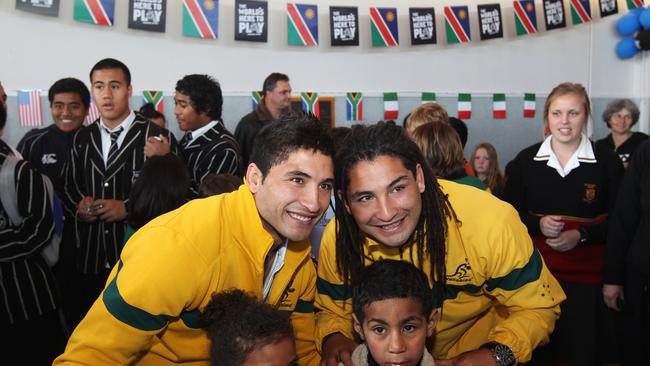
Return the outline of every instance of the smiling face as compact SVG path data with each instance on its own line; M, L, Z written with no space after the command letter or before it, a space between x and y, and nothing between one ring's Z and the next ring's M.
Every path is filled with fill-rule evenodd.
M126 78L124 72L120 69L101 69L94 71L91 78L92 86L92 92L95 103L104 121L108 127L112 128L120 124L130 114L129 102L132 92L132 86L127 84Z
M298 359L296 353L295 344L291 338L283 338L277 342L265 345L255 349L248 354L242 366L298 366Z
M633 124L633 117L631 112L624 108L617 112L612 114L609 121L609 125L613 134L626 134L630 132L630 129Z
M331 157L325 155L320 152L306 149L300 149L290 153L285 161L271 167L267 174L263 176L259 168L253 163L249 164L246 179L250 189L254 196L257 208L265 228L273 237L276 242L282 241L285 237L292 241L301 241L307 238L315 225L327 209L330 199L333 183L333 163Z
M58 129L64 132L70 132L79 128L82 124L86 116L87 111L83 104L81 97L78 93L70 92L54 94L51 105L51 113L54 121Z
M179 92L176 92L174 99L175 106L174 111L180 130L185 131L192 131L204 126L209 123L211 119L206 112L198 113L196 111L189 96Z
M363 323L359 323L355 315L354 328L366 342L369 352L378 365L385 366L413 366L418 365L424 353L427 338L432 336L437 322L437 310L433 310L429 316L423 315L422 304L414 298L392 298L384 300L375 301L366 306L363 311L364 317Z
M360 160L349 171L349 182L345 200L346 209L353 217L360 230L380 243L390 247L400 247L406 242L414 231L418 223L422 207L421 196L425 188L423 171L419 164L416 168L416 177L411 171L407 169L399 158L388 156L380 156L371 161Z
M580 143L582 132L587 122L587 113L584 106L584 100L578 95L573 93L569 93L554 97L549 106L548 113L546 117L550 131L553 137L554 142L559 144L576 146Z

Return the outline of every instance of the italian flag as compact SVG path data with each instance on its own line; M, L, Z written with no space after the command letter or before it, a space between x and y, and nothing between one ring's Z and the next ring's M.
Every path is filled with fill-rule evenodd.
M458 93L458 119L471 119L472 111L471 94L465 93Z
M525 93L524 100L524 110L523 114L524 118L534 118L536 113L536 95L533 93Z
M436 94L432 92L423 92L421 98L421 104L436 102Z
M398 96L396 92L384 92L384 120L396 120L398 117L399 111Z
M495 93L493 96L493 115L494 119L505 119L506 117L506 101L505 94L501 93Z

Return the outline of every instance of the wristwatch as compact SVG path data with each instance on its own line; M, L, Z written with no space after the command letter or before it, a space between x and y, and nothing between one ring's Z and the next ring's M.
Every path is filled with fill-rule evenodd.
M507 346L503 344L496 342L488 342L480 347L480 349L486 349L490 351L491 355L499 366L512 366L516 365L516 359L511 349Z
M585 227L583 226L582 226L578 228L578 229L580 236L578 243L580 245L584 245L589 239L589 234Z

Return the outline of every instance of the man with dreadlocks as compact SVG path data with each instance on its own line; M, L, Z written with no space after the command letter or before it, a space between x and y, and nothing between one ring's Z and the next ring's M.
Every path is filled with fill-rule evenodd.
M411 262L427 273L432 284L434 300L443 310L431 351L438 365L511 365L530 360L533 349L539 344L547 341L560 311L559 305L565 296L559 284L549 272L514 209L509 205L478 189L434 178L417 146L393 123L382 122L374 126L354 128L341 145L335 160L336 217L325 230L320 249L316 302L317 314L316 340L322 351L322 366L351 365L350 355L355 346L353 329L350 285L358 279L363 267L381 259L397 259ZM395 352L399 353L399 345L395 345Z

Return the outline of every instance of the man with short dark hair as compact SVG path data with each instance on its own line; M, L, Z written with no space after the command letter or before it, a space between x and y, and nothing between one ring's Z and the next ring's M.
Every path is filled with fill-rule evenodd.
M238 145L231 133L226 129L221 119L223 102L222 93L219 83L210 76L194 74L195 75L187 75L177 82L174 99L175 107L174 111L180 130L187 132L181 141L181 156L185 162L191 178L189 197L194 198L198 197L198 190L202 180L209 174L225 174L240 175L240 161Z
M295 330L296 350L301 365L316 366L320 360L314 341L314 322L313 301L316 288L316 273L310 254L309 233L328 207L333 183L333 144L325 129L314 121L294 118L272 123L259 132L244 183L234 192L191 201L178 209L158 217L139 229L125 246L118 263L112 271L104 291L72 335L64 354L55 361L55 365L115 365L119 364L160 365L186 364L207 366L210 362L209 339L199 320L200 313L210 301L213 293L235 288L243 290L276 307L290 318Z
M286 74L278 73L272 73L264 80L262 94L262 98L254 111L246 115L239 121L234 134L240 148L244 165L248 164L254 143L254 139L259 130L271 121L276 120L285 114L290 113L291 97L291 86L289 82L289 78Z
M93 98L101 117L75 134L70 159L66 169L65 178L64 200L71 211L76 212L76 266L78 283L73 285L77 298L71 300L69 305L78 308L71 320L72 326L80 320L102 289L112 266L117 262L122 247L127 214L126 203L133 183L137 178L145 159L145 146L149 139L160 136L168 137L175 149L175 141L168 131L144 119L129 108L129 98L132 94L131 77L128 67L118 60L107 58L96 63L90 73Z
M0 83L0 103L5 110L6 111L7 106L6 108L7 95L1 82Z

